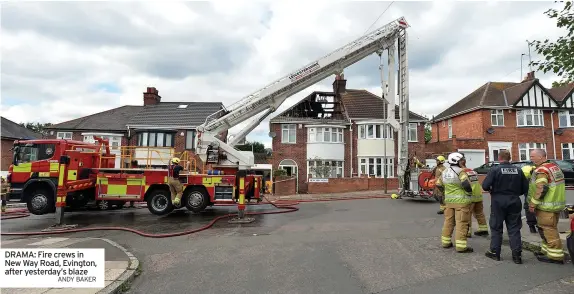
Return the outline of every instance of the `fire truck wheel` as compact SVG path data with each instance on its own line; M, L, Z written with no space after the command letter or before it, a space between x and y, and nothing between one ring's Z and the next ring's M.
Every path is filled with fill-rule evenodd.
M104 200L100 200L96 202L96 206L101 210L108 210L112 208L112 203L110 201Z
M208 195L204 188L194 187L196 188L191 188L185 197L185 204L187 209L193 212L198 213L206 209L209 204L210 200Z
M39 188L33 191L28 199L27 203L27 207L29 212L35 215L41 215L49 213L55 211L55 206L53 194L44 189Z
M173 211L174 208L171 202L171 197L170 192L163 189L157 189L150 194L147 200L147 205L148 209L152 214L162 216L160 215L165 215Z

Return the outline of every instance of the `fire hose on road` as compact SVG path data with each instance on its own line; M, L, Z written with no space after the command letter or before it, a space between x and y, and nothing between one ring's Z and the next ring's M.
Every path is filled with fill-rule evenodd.
M143 237L154 238L164 238L188 235L206 230L210 228L216 223L221 220L236 217L238 214L228 214L213 218L207 225L194 229L186 230L178 232L161 234L153 234L126 227L117 227L113 226L107 227L99 227L77 228L55 231L18 232L2 232L0 236L28 236L51 235L95 231L122 231L134 233ZM363 196L359 197L340 198L318 199L304 199L291 201L285 200L279 200L275 202L271 202L265 198L265 201L258 205L270 204L277 209L272 211L246 212L245 215L261 215L280 214L294 212L300 210L296 207L299 203L322 202L352 200L375 199L380 199L391 198L388 196ZM1 219L5 220L21 218L30 216L26 209L17 209L3 214Z

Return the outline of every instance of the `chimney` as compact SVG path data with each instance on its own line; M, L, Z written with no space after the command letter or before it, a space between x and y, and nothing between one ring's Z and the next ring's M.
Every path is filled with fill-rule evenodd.
M344 79L344 75L342 72L341 74L337 74L333 83L333 91L335 94L336 95L346 92L346 84L347 80Z
M534 71L530 71L532 72L528 72L527 75L523 81L524 82L532 80L536 79L535 78L535 76Z
M158 95L158 90L154 87L147 87L146 93L145 91L143 94L144 106L150 105L154 105L159 104L161 100L161 96Z

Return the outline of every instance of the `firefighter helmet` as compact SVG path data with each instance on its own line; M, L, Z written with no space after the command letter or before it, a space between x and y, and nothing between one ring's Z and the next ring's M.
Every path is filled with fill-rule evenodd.
M175 157L171 159L171 162L175 164L179 164L180 163L180 159L176 157Z
M392 199L398 199L398 195L393 193L391 196Z
M529 179L531 178L531 174L534 168L534 167L530 165L526 165L522 167L522 171L527 179Z
M440 163L444 163L446 160L444 156L440 155L435 159Z
M463 159L464 156L461 153L455 152L448 155L448 163L451 164L457 165L461 159Z

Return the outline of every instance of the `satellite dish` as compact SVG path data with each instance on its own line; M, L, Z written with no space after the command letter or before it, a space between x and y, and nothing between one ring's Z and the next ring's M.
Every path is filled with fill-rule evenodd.
M274 132L269 132L268 136L269 134L269 137L274 138L276 137L276 133Z
M491 127L489 128L485 131L489 134L493 134L495 132L494 128Z
M564 130L562 129L557 129L556 131L555 129L555 134L558 135L562 135L564 132Z

